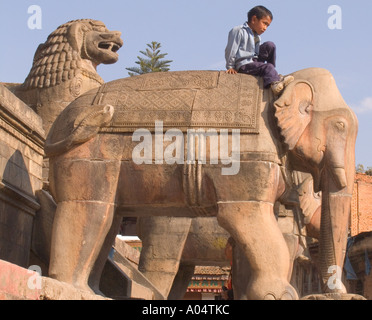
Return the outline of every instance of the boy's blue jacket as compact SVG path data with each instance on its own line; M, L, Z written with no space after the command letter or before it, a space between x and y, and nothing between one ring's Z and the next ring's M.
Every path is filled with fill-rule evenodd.
M238 71L240 67L244 65L252 62L254 57L257 57L259 53L259 49L261 42L260 36L254 34L247 22L245 24L238 26L234 27L229 33L228 38L228 42L225 50L226 68L229 69L233 68Z

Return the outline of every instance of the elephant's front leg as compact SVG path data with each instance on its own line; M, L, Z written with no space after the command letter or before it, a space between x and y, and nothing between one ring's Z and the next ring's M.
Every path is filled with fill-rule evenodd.
M248 176L243 187L246 193L245 200L239 199L232 201L218 201L218 221L232 236L240 250L249 261L249 268L244 275L241 269L237 274L233 274L233 288L239 293L237 298L254 300L269 299L297 299L298 297L295 289L289 284L288 275L291 269L291 260L287 246L274 214L273 205L278 195L277 190L281 190L280 171L278 166L270 163L251 163L247 165L247 172L254 172L255 176ZM250 280L248 285L243 281L239 281L249 276Z
M51 161L51 167L53 178L51 175L51 188L57 203L57 208L53 226L49 272L50 277L73 285L78 288L91 291L87 283L93 266L98 256L108 232L112 224L115 207L115 196L120 166L120 160L111 160L106 157L99 156L95 153L94 158L80 156L87 152L82 146L76 149L67 155ZM72 153L75 157L69 157ZM94 145L90 144L93 149Z

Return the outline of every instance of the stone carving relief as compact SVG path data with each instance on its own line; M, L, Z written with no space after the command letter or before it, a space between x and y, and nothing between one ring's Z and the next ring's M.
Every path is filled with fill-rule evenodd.
M155 74L148 74L144 77L139 77L132 79L116 81L103 85L98 92L94 102L101 104L107 104L116 106L113 119L109 126L105 126L102 131L128 132L136 128L146 128L155 126L153 119L162 119L164 127L199 128L209 127L214 128L237 128L244 132L258 133L258 112L257 103L261 98L261 92L258 85L261 79L239 75L232 79L224 72L191 71L186 74L180 72L164 73L160 78Z

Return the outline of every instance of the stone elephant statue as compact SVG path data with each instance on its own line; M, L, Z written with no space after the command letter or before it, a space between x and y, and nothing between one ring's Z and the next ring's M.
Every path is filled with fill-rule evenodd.
M62 112L54 123L46 141L45 151L50 160L50 190L57 204L53 229L49 275L82 289L89 289L88 280L93 268L98 269L109 253L106 249L120 226L120 216L177 216L181 217L216 216L219 223L233 238L250 263L251 278L245 297L249 299L298 299L297 291L287 282L290 266L288 249L273 213L274 202L286 192L286 168L312 173L315 191L322 191L321 255L323 280L326 284L331 275L329 267L343 265L351 198L354 180L354 151L357 132L357 119L342 97L331 74L327 70L312 68L292 73L295 79L278 98L274 98L270 90L263 90L262 79L240 74L234 75L212 71L171 72L146 75L112 81L79 97ZM330 290L344 290L329 285Z
M207 266L232 267L226 253L226 245L230 236L224 229L219 226L216 217L202 218L151 217L149 218L140 218L138 228L140 230L139 235L142 241L142 249L139 264L139 269L145 277L151 281L162 294L170 300L182 300L197 266ZM290 255L290 264L293 265L295 259L301 255L306 247L305 238L300 232L296 217L292 216L279 217L279 225L289 249ZM235 296L239 297L239 292L244 290L245 283L240 280L234 285ZM244 268L242 276L246 278L248 272ZM292 273L290 269L288 278L290 281ZM241 260L242 256L235 259ZM294 209L293 214L298 213Z
M230 267L231 263L226 253L226 247L230 234L220 227L215 217L199 217L195 218L177 217L160 217L142 217L137 220L137 229L138 235L142 241L142 247L139 265L139 269L158 289L164 296L171 300L178 300L183 298L193 275L196 266L211 266ZM308 250L307 237L319 239L320 227L320 217L321 195L314 194L311 174L294 171L288 178L292 181L292 188L287 196L278 200L274 206L274 212L279 226L289 250L290 263L293 267L295 259L301 256L311 258ZM242 277L246 278L245 282L237 275L239 268L234 264L234 273L238 280L234 285L235 298L244 296L248 280L247 267L243 266ZM237 262L249 264L240 254L239 249L234 247ZM293 274L290 268L288 276L289 282Z

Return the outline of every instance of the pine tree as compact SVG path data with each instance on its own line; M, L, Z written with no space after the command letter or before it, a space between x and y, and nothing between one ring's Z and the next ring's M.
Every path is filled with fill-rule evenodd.
M147 58L145 58L138 56L138 61L134 62L140 66L138 67L125 68L130 72L127 73L131 76L140 75L147 73L156 72L164 72L169 71L170 63L174 61L170 60L162 60L168 53L160 53L161 44L157 42L153 41L151 44L147 44L148 49L147 47L146 51L141 51L139 52Z
M364 173L365 171L364 166L362 164L358 164L356 167L356 172L359 173Z

